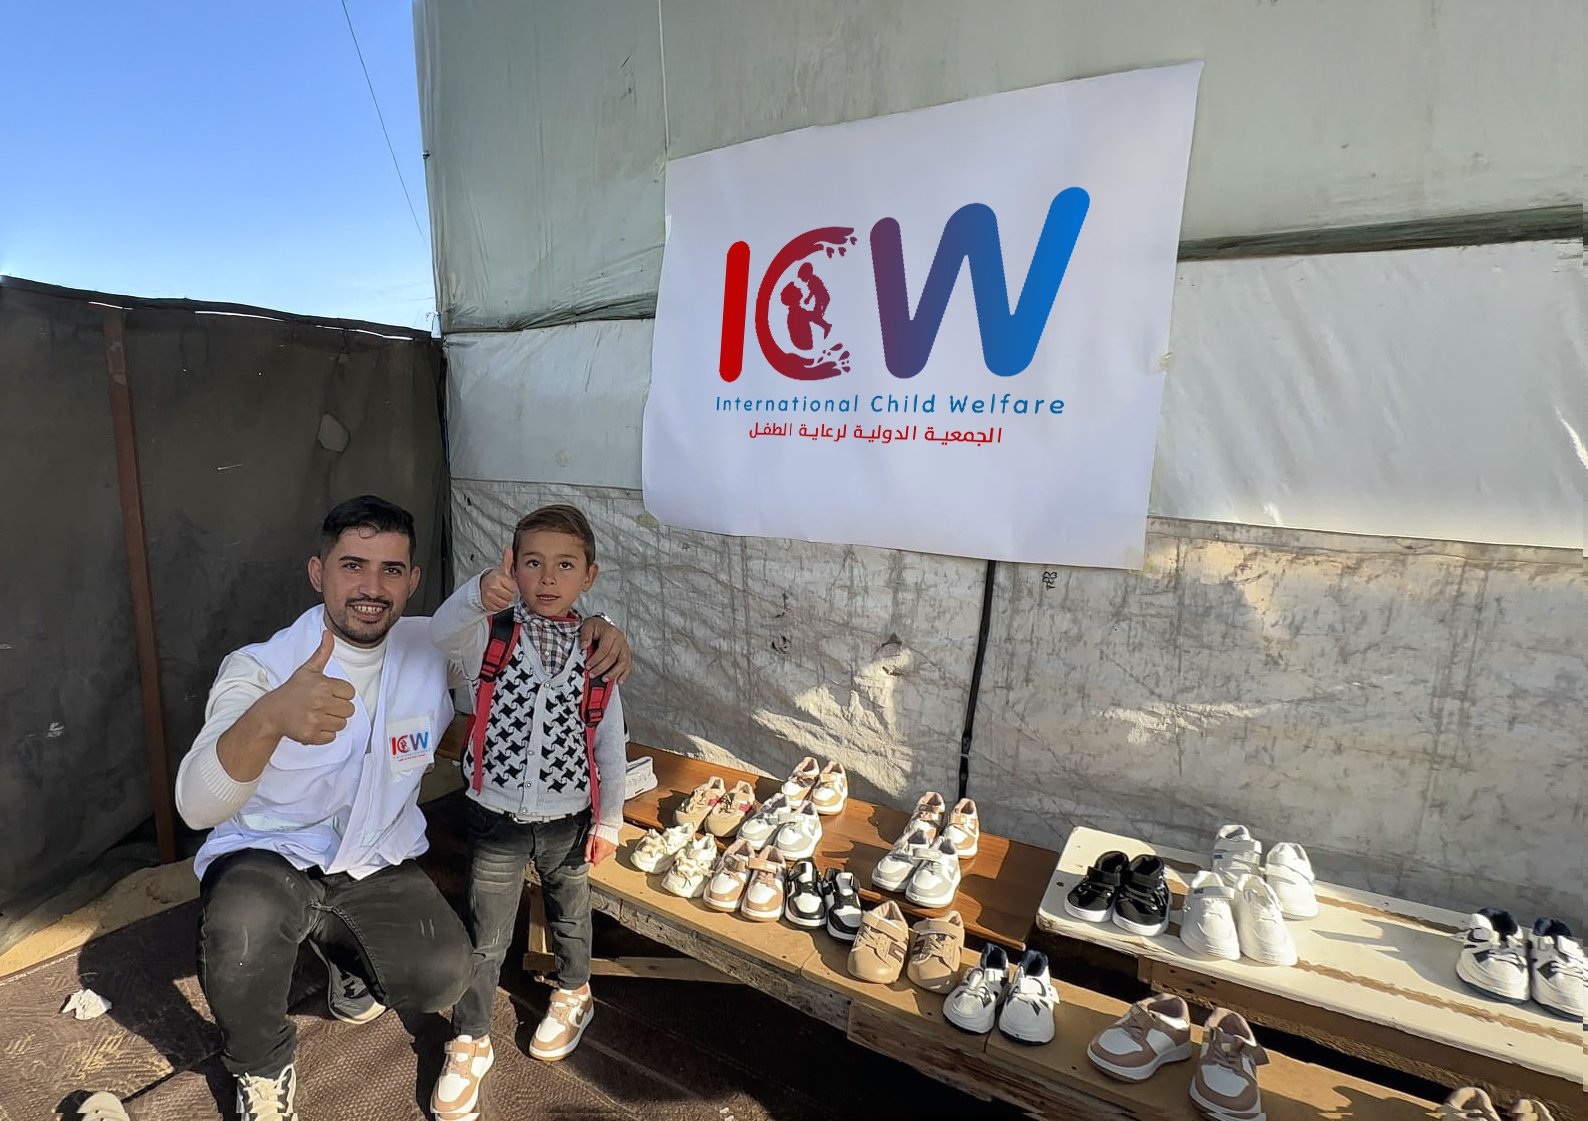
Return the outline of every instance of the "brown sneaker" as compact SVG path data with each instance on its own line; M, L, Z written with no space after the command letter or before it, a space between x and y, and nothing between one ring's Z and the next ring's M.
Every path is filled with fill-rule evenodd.
M479 1100L481 1086L484 1076L492 1067L494 1059L489 1036L474 1039L467 1035L461 1035L448 1043L442 1071L433 1089L430 1107L435 1121L476 1121L481 1112Z
M967 797L959 801L948 816L947 824L942 830L942 834L951 840L960 859L965 860L975 856L979 850L979 815L975 802Z
M964 924L960 914L956 909L939 918L923 919L915 924L907 962L907 974L910 980L927 991L946 995L955 987L964 948Z
M757 805L753 788L748 782L741 780L728 790L706 815L703 824L706 831L718 838L725 838L733 834Z
M1205 1025L1202 1049L1190 1086L1189 1094L1193 1103L1201 1112L1217 1121L1264 1121L1266 1116L1261 1104L1256 1068L1269 1062L1266 1053L1257 1042L1247 1022L1240 1016L1226 1009L1214 1009Z
M863 916L859 932L848 956L848 970L852 976L864 981L887 984L897 980L904 964L910 932L898 904L892 900L886 900Z
M809 799L815 786L821 775L821 768L814 757L807 756L800 760L781 787L781 792L791 805L798 805Z
M782 916L785 902L785 883L787 867L782 855L769 845L750 857L748 864L750 875L741 898L740 911L748 920L777 922Z
M901 835L908 834L917 824L926 824L931 826L934 835L942 830L945 824L946 808L945 802L940 792L928 791L920 797Z
M1165 1064L1190 1058L1193 1050L1188 1006L1184 1000L1176 996L1155 995L1135 1003L1117 1020L1094 1037L1087 1049L1087 1056L1094 1066L1112 1077L1129 1082L1143 1082Z
M560 1060L576 1048L594 1012L593 994L587 989L580 995L557 988L553 991L547 1013L538 1026L531 1041L530 1052L533 1057L547 1061Z
M739 908L744 891L750 877L749 863L756 851L743 839L734 842L723 853L712 876L707 883L703 897L706 905L717 911L732 912Z
M675 825L688 825L692 831L699 830L706 817L727 794L726 784L720 776L711 776L707 782L698 786L674 813Z

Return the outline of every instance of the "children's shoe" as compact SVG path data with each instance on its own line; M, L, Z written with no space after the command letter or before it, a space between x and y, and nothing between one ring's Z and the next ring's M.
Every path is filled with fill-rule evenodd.
M910 930L896 901L886 900L863 916L858 934L849 952L847 963L849 973L858 979L869 982L887 984L897 980L905 962Z
M784 818L779 826L772 843L785 859L790 861L808 858L814 854L819 844L822 833L821 821L815 806L807 800Z
M434 1121L476 1121L481 1112L479 1099L482 1080L495 1062L489 1037L483 1037L477 1040L468 1035L459 1035L447 1044L442 1071L433 1089L430 1107Z
M840 813L846 804L849 792L847 774L842 764L832 760L822 769L810 795L810 800L820 814L826 816Z
M784 821L789 820L798 812L799 806L791 804L780 792L768 799L740 825L737 836L746 841L754 848L763 848L770 844L778 829Z
M92 1094L81 1102L73 1116L78 1121L131 1121L124 1105L117 1096L107 1091L99 1091Z
M1320 909L1315 892L1315 875L1307 853L1301 845L1290 842L1281 842L1270 849L1264 865L1263 875L1280 905L1285 919L1304 920L1316 917Z
M1553 1121L1553 1114L1543 1103L1536 1100L1523 1098L1513 1102L1507 1109L1505 1115L1505 1121Z
M956 1027L975 1034L987 1034L994 1027L998 1008L1008 988L1008 956L1001 946L990 943L984 947L978 964L967 971L960 982L944 1001L944 1017Z
M1464 1087L1456 1090L1442 1104L1440 1116L1443 1121L1503 1121L1487 1092L1478 1087Z
M274 1077L257 1076L245 1074L236 1076L236 1097L235 1108L239 1121L298 1121L299 1116L295 1108L296 1077L294 1064L290 1063Z
M979 815L975 802L967 797L959 801L948 815L947 824L941 832L953 842L958 857L962 860L970 859L978 853L980 832Z
M780 853L769 845L749 859L750 876L741 899L740 912L750 920L775 922L782 917L785 899L786 864Z
M1226 824L1217 830L1208 869L1222 876L1233 888L1241 877L1248 874L1260 874L1263 847L1251 834L1246 825Z
M781 792L790 805L797 805L809 799L821 774L821 770L815 758L808 756L800 760L781 787Z
M1530 969L1531 993L1533 1000L1545 1008L1571 1019L1582 1020L1584 1015L1585 958L1581 942L1573 937L1571 929L1561 919L1539 918L1526 939Z
M846 871L829 870L821 883L826 913L826 928L829 934L840 941L851 942L857 937L863 915L863 911L857 881L853 874Z
M883 891L898 891L902 889L916 866L932 848L937 837L931 825L923 822L900 838L889 852L880 860L871 873L871 880L874 886Z
M809 929L820 929L826 922L826 911L816 867L809 859L796 862L786 875L784 917L794 925Z
M1125 873L1114 903L1113 920L1115 925L1131 933L1144 936L1155 936L1167 930L1169 923L1170 893L1165 880L1165 870L1162 860L1154 854L1143 854L1134 859Z
M538 1026L531 1041L530 1052L533 1057L546 1061L560 1060L576 1048L594 1013L593 995L587 990L581 995L558 989L553 991L547 1013Z
M1088 871L1084 879L1067 893L1064 906L1068 914L1083 921L1097 923L1106 922L1112 913L1116 896L1130 865L1124 853L1117 851L1108 851L1099 856Z
M916 864L905 883L905 894L907 899L918 906L932 908L947 906L952 903L958 891L962 874L956 849L951 839L945 835L939 837Z
M1047 957L1039 951L1027 950L1021 958L997 1016L997 1026L1006 1037L1017 1042L1032 1045L1043 1045L1053 1040L1055 1032L1054 1010L1060 999L1051 982Z
M1218 1007L1204 1024L1204 1040L1189 1092L1192 1103L1202 1112L1216 1121L1264 1121L1266 1115L1262 1107L1256 1068L1269 1062L1266 1052L1257 1042L1247 1022L1240 1015Z
M1111 1077L1131 1083L1146 1081L1165 1064L1189 1059L1193 1051L1189 1009L1185 1001L1177 996L1155 995L1132 1004L1124 1015L1094 1037L1087 1048L1087 1057L1094 1066Z
M739 908L745 888L750 877L749 862L756 852L746 840L739 839L729 846L721 856L713 874L707 882L703 897L707 906L720 912L732 912Z
M945 823L946 807L942 795L934 791L928 791L920 797L901 833L901 837L910 833L919 825L929 825L934 836L941 832Z
M696 788L676 811L674 816L676 825L688 825L692 833L700 829L705 819L712 810L728 794L724 780L718 776L711 776L707 781Z
M670 867L676 855L694 836L694 829L688 825L677 825L664 831L652 829L643 836L631 852L630 861L637 870L650 874L666 871Z
M912 929L912 939L905 968L909 979L922 988L933 993L946 994L955 987L964 949L964 923L959 911L951 911L940 918L929 918L918 921Z
M709 811L703 821L704 830L717 838L726 838L732 835L755 808L757 804L753 788L748 782L740 780Z
M675 857L661 884L663 889L682 898L695 898L704 891L706 882L710 877L717 855L716 843L710 835L700 834L687 843Z
M1294 966L1298 959L1295 943L1287 926L1279 903L1267 882L1255 874L1248 874L1240 880L1235 892L1234 913L1241 954L1249 959L1265 964L1281 966Z
M1180 938L1188 949L1201 956L1234 961L1241 957L1241 949L1237 925L1234 915L1235 891L1220 875L1209 871L1200 871L1191 882L1180 922Z
M1507 911L1485 907L1469 916L1469 926L1456 967L1458 977L1472 987L1488 995L1510 1002L1524 1002L1529 996L1529 972L1523 939L1515 919Z
M625 772L624 793L625 801L630 800L645 792L654 789L658 784L654 771L652 758L646 754L627 761Z

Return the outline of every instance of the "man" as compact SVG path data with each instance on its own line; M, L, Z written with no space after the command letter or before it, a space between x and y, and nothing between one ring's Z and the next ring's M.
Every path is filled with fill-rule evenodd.
M431 1012L452 1008L470 978L473 948L458 917L413 860L427 848L417 799L420 781L453 714L447 660L430 642L428 620L401 617L421 575L413 561L414 523L408 512L376 496L362 496L333 507L322 524L319 554L308 559L308 579L324 601L268 640L229 654L210 693L204 725L178 772L178 810L191 828L214 828L194 859L201 880L200 983L223 1034L223 1062L236 1079L240 1121L295 1121L295 1031L286 1014L291 977L300 945L306 942L329 968L329 1010L346 1023L368 1023L390 1006ZM621 681L630 669L627 642L605 620L591 619L581 632L593 671Z

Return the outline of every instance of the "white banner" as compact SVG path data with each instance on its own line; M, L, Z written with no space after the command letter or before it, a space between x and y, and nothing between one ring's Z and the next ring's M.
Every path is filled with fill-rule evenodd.
M870 545L1026 562L1140 568L1177 249L1200 62L1020 90L912 112L765 138L670 163L666 183L667 223L643 445L644 504L664 523L725 533Z

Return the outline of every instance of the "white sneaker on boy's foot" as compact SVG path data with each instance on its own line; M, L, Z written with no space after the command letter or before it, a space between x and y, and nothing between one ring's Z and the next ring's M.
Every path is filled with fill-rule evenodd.
M434 1121L477 1121L480 1115L480 1091L483 1078L493 1065L494 1056L488 1035L477 1038L463 1033L448 1043L442 1071L433 1089L430 1108Z

